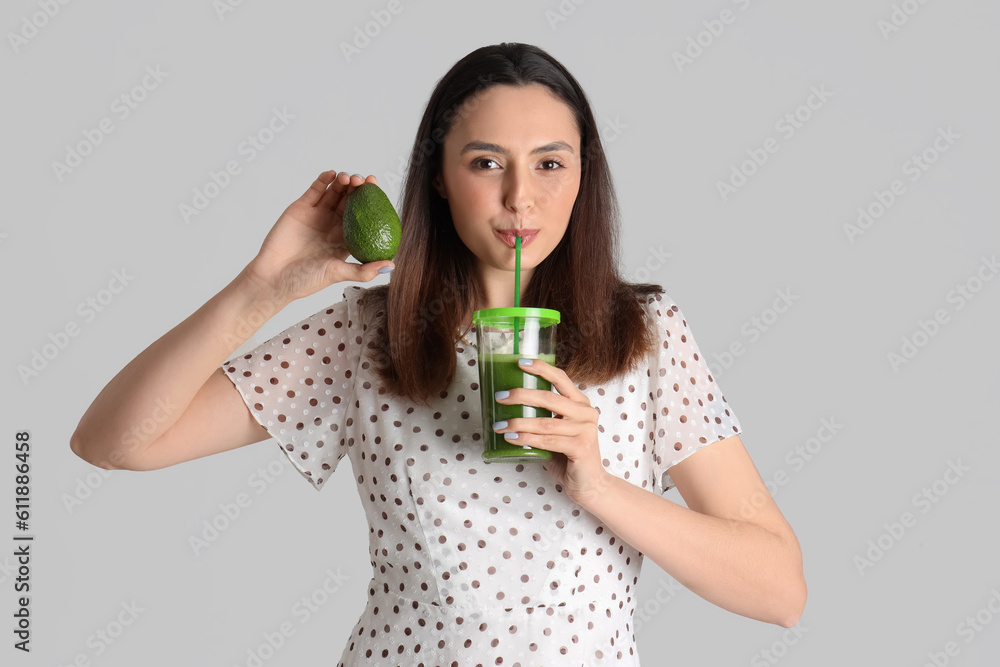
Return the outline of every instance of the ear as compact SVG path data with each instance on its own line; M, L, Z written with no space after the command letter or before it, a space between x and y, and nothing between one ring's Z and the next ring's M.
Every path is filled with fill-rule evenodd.
M440 171L435 175L433 181L433 185L439 194L443 199L447 199L447 195L444 186Z

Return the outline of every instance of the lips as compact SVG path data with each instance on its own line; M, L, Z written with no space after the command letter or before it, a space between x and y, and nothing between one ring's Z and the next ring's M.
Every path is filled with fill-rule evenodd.
M530 244L534 238L538 235L539 230L535 229L509 229L507 230L495 230L495 234L507 245L512 248L516 248L516 237L521 236L521 247L523 248Z

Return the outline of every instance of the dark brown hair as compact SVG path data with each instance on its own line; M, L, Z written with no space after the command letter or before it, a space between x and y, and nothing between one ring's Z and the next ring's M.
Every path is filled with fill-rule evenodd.
M476 95L495 85L544 85L572 109L581 138L581 175L579 191L564 236L551 253L535 269L522 297L522 305L556 309L562 314L557 330L557 363L576 384L602 384L637 367L659 342L651 322L646 322L642 296L663 292L660 285L626 283L618 274L619 210L609 169L589 102L578 82L560 63L538 47L517 43L504 43L476 49L457 62L434 88L418 128L405 181L401 211L402 236L390 284L367 289L362 304L377 329L369 344L386 392L423 403L447 388L457 368L455 351L461 324L484 293L475 269L476 258L456 233L447 202L432 185L441 168L443 143L455 121L475 105Z

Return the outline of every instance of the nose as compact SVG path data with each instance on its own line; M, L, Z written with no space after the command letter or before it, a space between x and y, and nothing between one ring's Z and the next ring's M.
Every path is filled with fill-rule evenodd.
M534 203L534 193L530 177L525 170L519 167L509 167L505 177L504 189L505 207L514 212L520 214L526 212Z

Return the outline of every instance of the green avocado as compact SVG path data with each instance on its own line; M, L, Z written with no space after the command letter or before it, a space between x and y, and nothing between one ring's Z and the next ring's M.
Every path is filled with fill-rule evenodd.
M343 218L343 231L345 244L350 254L362 263L393 259L398 249L401 236L401 225L400 220L387 195L374 183L366 182L356 188L347 198Z

